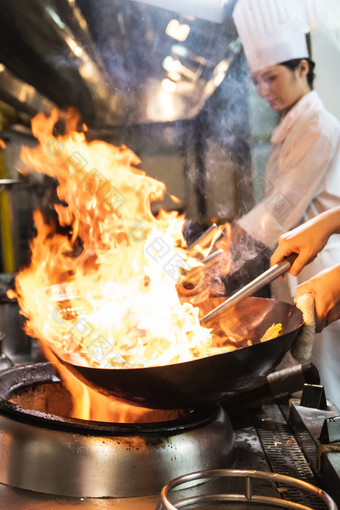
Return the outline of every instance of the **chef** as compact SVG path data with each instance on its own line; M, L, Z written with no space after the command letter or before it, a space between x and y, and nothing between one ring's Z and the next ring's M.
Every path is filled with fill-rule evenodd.
M317 92L312 90L314 64L309 58L305 34L305 23L301 12L297 8L303 3L287 0L238 0L233 13L234 20L240 37L253 81L259 95L266 100L273 109L281 114L280 124L273 131L271 139L271 151L265 172L265 198L250 211L236 221L236 230L252 238L271 252L276 248L279 237L285 232L329 209L340 205L340 122L325 109ZM320 371L321 381L325 386L327 396L340 408L340 322L335 322L316 335L313 345L312 359ZM301 271L297 278L290 276L273 283L272 292L276 300L293 301L296 286L326 268L340 263L340 236L332 236L319 256Z
M291 267L289 272L293 275L297 276L304 267L313 260L324 247L332 234L340 234L340 207L335 207L324 212L292 230L280 236L278 246L271 258L272 265L277 264L293 253L297 255ZM308 293L312 294L314 301L316 331L322 331L324 327L332 323L340 318L340 264L325 269L310 279L302 283L296 288L295 299Z

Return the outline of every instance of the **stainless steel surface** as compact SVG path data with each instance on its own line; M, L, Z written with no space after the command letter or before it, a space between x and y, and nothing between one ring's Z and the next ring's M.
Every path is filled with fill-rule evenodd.
M213 505L217 503L238 502L261 504L266 506L309 510L313 510L314 506L303 506L293 501L283 501L278 490L277 497L269 497L256 493L254 489L256 486L255 481L270 481L276 486L292 486L317 498L326 503L328 509L337 510L337 506L331 497L319 488L300 480L275 473L271 473L254 470L239 470L228 469L224 470L215 470L191 473L170 481L162 490L161 498L155 510L174 510L195 505ZM244 478L243 493L235 492L235 488L227 485L231 478L234 483L234 478Z
M152 424L128 424L93 422L66 418L34 411L21 409L7 401L6 397L21 386L39 382L39 376L44 380L57 381L50 364L45 363L41 372L38 364L33 365L36 377L31 378L29 365L0 372L0 450L1 454L0 483L13 487L58 496L103 498L108 497L121 498L125 497L148 496L158 493L160 489L169 479L197 469L228 466L232 449L233 435L230 422L225 411L220 407L211 408L206 415L204 411L192 411L182 419Z
M301 449L286 420L280 408L276 405L272 403L265 403L262 407L261 411L254 415L254 421L258 434L271 467L272 471L288 476L293 476L311 484L316 484L315 476ZM291 492L287 491L287 497L301 503L306 503L298 499L294 491ZM309 496L309 502L313 507L318 504L318 500L313 500L312 496Z
M210 266L215 264L220 258L227 255L224 250L220 249L212 253L202 260L203 264L207 267L211 267Z
M330 483L326 486L320 473L315 471L309 460L304 454L305 437L301 446L298 441L295 429L288 421L291 409L291 400L287 398L282 398L277 401L267 400L261 405L250 406L245 412L236 412L230 415L235 434L235 455L241 456L239 452L242 441L246 442L244 449L244 459L240 459L230 467L237 469L252 469L277 473L298 479L325 490L334 500L340 506L339 484L340 480L340 472L328 478ZM295 488L287 486L280 492L282 499L292 501L321 510L326 508L325 504L311 494L302 493ZM264 485L261 489L263 495L270 496L276 495L270 491ZM255 432L255 437L246 436L249 430ZM263 463L260 462L261 456L261 451ZM257 441L261 447L256 446Z
M235 1L229 2L221 11L221 19L228 18L225 23L214 23L207 19L201 19L191 16L186 18L185 3L180 12L171 10L171 6L155 6L136 1L124 0L101 0L97 2L82 0L75 2L64 0L55 1L33 0L29 2L0 0L0 20L2 28L0 36L0 97L19 110L32 115L37 112L49 110L54 104L62 109L71 105L78 110L87 124L101 129L106 126L147 122L151 121L162 122L195 117L221 82L230 64L241 49L230 13ZM190 27L190 34L183 44L166 33L167 26L173 18ZM166 78L170 81L171 75L176 75L175 90L170 94L162 89L162 80ZM164 61L167 57L170 61L169 76Z
M16 489L0 483L0 506L1 510L92 510L154 510L159 496L132 497L126 498L75 498L61 497L30 492L20 489Z
M188 249L190 250L199 245L199 246L203 247L210 243L218 232L219 228L214 222L211 226L196 239L191 243L189 244Z
M14 288L15 273L0 273L0 330L4 335L2 345L3 353L14 363L20 363L38 361L42 361L42 354L37 340L30 337L25 334L24 329L25 318L20 312L17 300L7 298L7 290Z
M297 456L293 431L283 417L288 415L288 400L281 399L280 407L270 399L270 405L263 406L259 405L248 409L234 410L230 415L231 422L234 432L234 441L233 460L229 468L236 469L258 470L272 472L276 461L272 464L274 457L281 460L280 473L302 480L325 489L320 483L319 478L312 470L308 461L302 454ZM55 510L106 510L110 509L129 510L154 510L158 499L158 495L121 498L90 498L82 497L78 498L44 494L11 487L0 483L0 508L15 510L44 510L48 508ZM307 494L298 496L296 488L286 486L280 493L283 501L292 501L308 507L312 506L322 510L327 507L321 500L318 506L314 503L314 496ZM277 490L270 482L261 484L261 490L266 497L277 497ZM239 503L233 502L231 507L235 510L247 510L250 505L246 502ZM237 479L233 480L234 491L238 490ZM339 477L338 484L334 486L338 497ZM265 448L262 443L265 432ZM267 505L268 510L275 507ZM281 414L282 404L284 408Z
M19 312L19 308L17 302L8 300L6 301L0 299L0 331L4 332L4 337L2 345L3 352L14 362L18 362L27 361L30 357L32 346L36 341L26 335L23 330L24 318Z
M289 422L294 431L297 441L310 465L317 473L323 488L333 496L340 507L340 493L339 489L340 467L340 449L339 442L327 443L320 439L321 433L326 420L331 420L340 415L339 410L327 399L327 409L318 409L311 407L301 406L299 399L292 399L289 414Z
M77 497L118 497L141 496L156 494L164 483L171 478L203 466L221 464L221 460L226 461L225 455L221 454L221 443L225 447L230 441L231 433L222 412L213 426L200 428L199 430L170 435L157 433L150 439L142 434L127 436L123 432L120 436L118 425L115 435L106 437L88 436L84 434L49 429L16 421L2 415L0 416L1 452L0 482L8 486L49 494ZM220 436L224 429L225 435Z
M41 94L38 91L31 83L26 81L26 79L20 79L17 72L13 73L2 64L0 65L0 95L1 99L16 109L20 113L16 122L23 122L23 125L27 124L29 117L39 112L49 113L56 105Z
M203 317L200 320L201 325L206 325L218 318L244 299L250 296L289 270L291 266L291 262L288 260L284 260L270 268L237 292Z
M0 329L0 371L8 368L12 366L13 366L13 362L9 359L7 355L3 353L3 342L5 338L5 336Z
M22 183L22 181L17 179L0 179L0 191L1 191L7 187L9 187L13 185L20 184Z
M210 292L208 280L205 283L205 278L209 276L209 272L215 267L218 268L227 257L226 251L219 249L209 255L201 261L203 265L195 266L188 270L183 270L182 276L177 283L177 291L180 296L185 296L187 289L189 296L191 291L195 297L200 293L200 285L202 284L208 292L207 297ZM185 286L189 283L189 287Z

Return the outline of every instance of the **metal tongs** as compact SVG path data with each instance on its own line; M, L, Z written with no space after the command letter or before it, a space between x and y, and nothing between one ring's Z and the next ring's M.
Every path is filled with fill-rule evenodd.
M0 192L9 189L14 186L19 184L23 184L24 182L23 180L15 179L0 179Z
M205 326L215 319L219 318L221 315L244 299L250 296L288 271L291 267L297 255L295 252L281 262L273 266L259 276L222 303L200 319L200 325Z

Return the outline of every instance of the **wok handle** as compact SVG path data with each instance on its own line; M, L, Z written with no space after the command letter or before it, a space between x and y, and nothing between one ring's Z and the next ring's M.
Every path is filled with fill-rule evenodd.
M200 319L200 324L205 327L208 323L224 314L228 310L247 297L250 296L260 289L288 271L298 255L294 253L279 263L274 265L255 279L238 291L233 295Z
M270 398L277 398L294 393L303 389L305 384L320 384L320 377L317 367L311 362L307 362L286 368L270 373L267 377L257 384L245 390L239 392L221 402L226 409L238 408Z

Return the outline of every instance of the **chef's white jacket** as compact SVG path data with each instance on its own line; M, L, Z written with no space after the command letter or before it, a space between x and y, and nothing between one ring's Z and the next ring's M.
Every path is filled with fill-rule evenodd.
M340 205L340 123L334 116L325 110L317 93L313 91L303 97L288 113L274 130L271 138L272 148L265 174L265 198L248 213L238 220L239 225L254 238L273 251L281 234L330 208ZM321 382L325 385L326 396L332 400L340 410L340 320L326 328L315 338L312 357L320 372ZM286 301L293 300L296 285L316 274L323 269L340 263L340 235L333 235L324 249L312 263L305 267L297 278L287 277L272 284L274 298Z
M287 114L273 132L271 139L272 148L265 174L265 198L248 213L238 220L239 225L254 238L271 249L275 247L281 234L293 228L303 222L334 206L340 205L340 124L336 118L325 110L317 92L313 91L303 97Z

